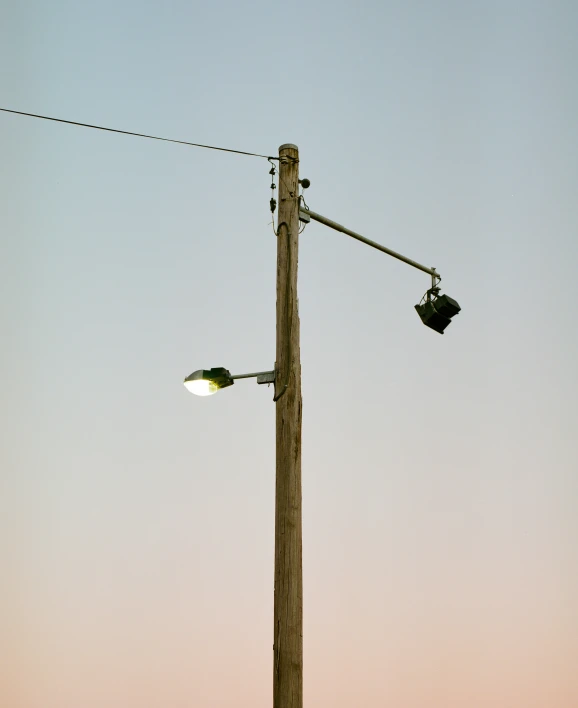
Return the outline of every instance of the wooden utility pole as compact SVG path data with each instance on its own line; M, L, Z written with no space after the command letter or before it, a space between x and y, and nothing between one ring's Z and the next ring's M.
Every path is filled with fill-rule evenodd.
M298 184L298 148L290 143L279 147L279 200L277 238L276 380L275 385L276 417L276 478L275 545L274 625L273 708L303 708L303 635L301 468L301 439L302 413L299 321L297 291L299 219Z

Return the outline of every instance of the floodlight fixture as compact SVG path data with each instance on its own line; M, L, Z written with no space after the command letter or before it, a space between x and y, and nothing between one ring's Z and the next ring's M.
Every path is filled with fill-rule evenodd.
M229 371L221 366L207 370L202 369L194 372L185 378L184 384L188 391L199 396L207 396L212 395L223 388L233 385L235 379L257 377L257 384L267 384L274 383L275 379L275 371L270 371L235 375L231 375Z
M448 325L451 323L451 319L460 312L461 308L457 301L447 295L439 295L439 288L435 287L426 292L426 301L415 306L415 308L423 323L438 333L443 334Z

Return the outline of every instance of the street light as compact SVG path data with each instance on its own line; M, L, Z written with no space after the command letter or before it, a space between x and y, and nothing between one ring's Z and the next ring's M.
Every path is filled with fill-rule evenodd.
M234 384L234 380L238 379L256 377L258 384L267 384L274 383L275 379L275 372L273 371L242 374L232 376L228 370L222 367L217 367L206 370L202 369L194 372L184 379L184 386L192 393L199 396L207 396L212 395L221 389L230 386Z
M220 367L207 370L202 369L194 372L184 379L184 386L192 393L199 396L207 396L212 395L222 388L233 385L234 381L227 369Z

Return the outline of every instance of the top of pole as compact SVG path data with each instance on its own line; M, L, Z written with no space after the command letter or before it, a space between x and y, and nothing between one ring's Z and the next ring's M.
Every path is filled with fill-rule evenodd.
M293 149L298 151L298 149L297 145L288 143L286 144L284 144L279 147L279 152L286 149Z

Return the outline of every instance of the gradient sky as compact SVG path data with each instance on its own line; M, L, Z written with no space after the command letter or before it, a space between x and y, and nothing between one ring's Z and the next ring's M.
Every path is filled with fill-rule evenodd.
M578 451L576 281L578 208L578 5L571 0L302 2L43 2L3 2L0 29L1 107L272 155L283 142L298 144L309 207L440 271L445 289L464 308L443 337L422 326L413 308L429 285L429 276L313 222L301 236L299 283L303 368L304 678L305 705L336 708L575 708L578 704ZM269 211L269 165L265 160L139 139L0 113L2 435L0 489L0 704L4 708L261 708L271 706L274 512L274 411L271 389L245 380L209 400L192 397L181 380L197 367L225 366L235 374L273 368L275 353L275 242Z

